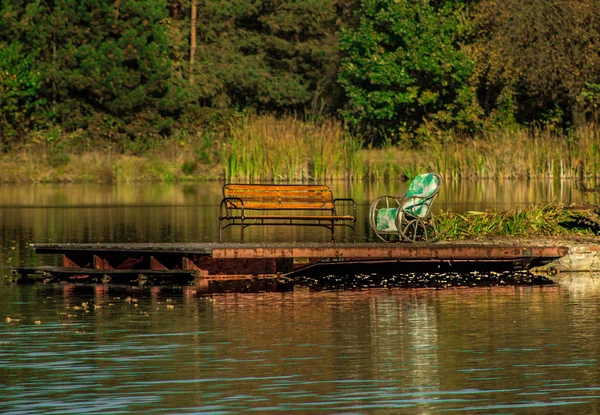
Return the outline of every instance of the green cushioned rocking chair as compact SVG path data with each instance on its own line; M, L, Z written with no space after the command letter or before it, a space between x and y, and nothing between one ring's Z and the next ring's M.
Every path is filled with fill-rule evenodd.
M396 240L404 242L431 241L437 240L439 236L431 210L432 205L439 191L443 179L438 173L425 173L414 178L405 194L401 196L381 196L372 203L369 214L370 226L378 237L386 242L391 242Z

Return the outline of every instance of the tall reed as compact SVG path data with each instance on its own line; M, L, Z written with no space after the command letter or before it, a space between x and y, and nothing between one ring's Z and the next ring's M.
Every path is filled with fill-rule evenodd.
M132 142L127 149L117 149L111 142L91 144L83 131L71 133L49 132L47 137L40 133L33 135L30 141L36 145L24 145L0 157L0 169L3 182L39 182L104 181L108 182L196 180L215 179L230 181L321 181L336 179L360 180L367 179L409 179L422 172L437 171L447 179L576 179L588 190L600 191L600 126L593 124L567 132L548 128L515 127L483 132L475 138L461 138L449 131L432 130L428 140L423 140L418 147L389 140L379 147L364 147L362 139L350 135L341 123L332 119L319 122L301 120L292 116L280 118L264 115L235 117L227 129L215 131L200 127L193 131L181 131L169 137L142 142L143 146Z
M277 118L272 116L246 116L233 121L230 127L230 133L220 149L221 158L224 168L225 181L299 181L341 179L350 179L364 176L364 166L358 155L361 145L360 141L349 136L337 121L327 121L320 123L307 123L292 117Z
M476 139L460 140L450 137L445 140L428 144L423 148L423 152L430 154L428 161L422 168L438 171L448 178L492 178L496 179L539 178L565 179L567 178L592 179L600 177L600 127L592 125L566 133L544 128L528 129L524 128L510 129L488 132Z

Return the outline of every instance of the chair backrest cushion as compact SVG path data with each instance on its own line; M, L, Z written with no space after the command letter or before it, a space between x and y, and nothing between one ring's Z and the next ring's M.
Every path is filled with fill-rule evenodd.
M422 218L426 216L438 192L441 183L439 175L432 173L425 173L414 178L410 184L405 196L406 201L402 207L404 211L414 216L417 216Z

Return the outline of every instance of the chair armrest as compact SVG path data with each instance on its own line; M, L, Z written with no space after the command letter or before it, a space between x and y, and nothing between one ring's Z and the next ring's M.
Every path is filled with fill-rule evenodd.
M373 201L370 207L370 212L374 212L377 208L379 203L383 200L386 200L386 204L389 204L388 200L392 200L395 202L395 206L386 206L389 207L400 207L403 200L403 196L384 195L379 197Z

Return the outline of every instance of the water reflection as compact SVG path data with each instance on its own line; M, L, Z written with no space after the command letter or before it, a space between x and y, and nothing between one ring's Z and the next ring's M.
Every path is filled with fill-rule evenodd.
M469 181L457 181L445 180L439 194L434 207L448 211L484 210L489 209L503 210L543 203L586 204L593 204L597 205L600 199L597 193L588 193L577 190L574 181L538 181L484 180L475 182ZM406 190L407 183L399 182L374 182L366 185L355 185L348 190L353 196L359 195L362 202L367 203L382 194L400 195Z
M191 184L179 183L122 184L112 185L99 184L37 185L0 185L0 208L58 208L145 207L149 206L160 207L178 206L211 207L217 206L222 197L222 182L204 182ZM457 181L445 180L441 189L438 201L441 208L447 210L502 208L506 209L525 205L549 202L588 204L598 204L600 198L599 193L578 191L575 181L565 180L524 180L520 181L508 180ZM336 197L353 197L360 206L368 204L377 197L384 194L399 195L406 191L408 182L379 180L362 182L335 181L329 183Z
M551 286L425 290L382 289L314 292L303 289L282 293L204 295L197 287L128 287L97 285L0 285L0 412L8 414L123 413L328 413L425 414L444 411L475 413L599 413L600 384L598 380L600 307L600 276L571 275ZM1 265L36 265L54 258L36 257L27 245L32 242L189 242L216 241L221 183L106 186L4 186L0 188ZM580 193L569 182L445 182L435 208L455 211L511 208L543 202L598 203L597 195ZM381 194L402 194L407 183L383 182L369 183L332 182L336 197L353 197L359 203L359 240L369 240L366 214L370 201ZM306 229L280 230L251 230L249 237L258 240L328 240L327 232Z
M585 296L592 292L600 293L600 273L596 272L577 272L575 273L564 273L551 277L554 281L570 291L572 295L576 296L578 295Z
M560 286L430 290L384 290L313 292L299 289L291 293L200 295L191 287L122 287L114 286L4 286L0 291L0 385L3 391L0 412L37 414L92 413L224 413L256 412L426 414L447 410L480 413L599 413L600 388L598 380L600 297L597 291L575 293Z

